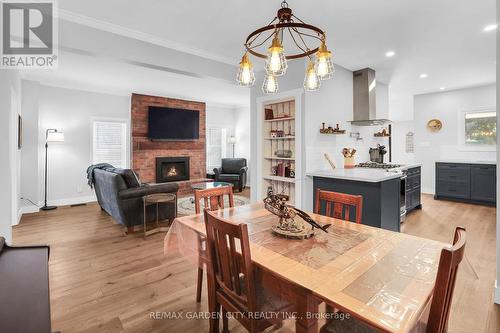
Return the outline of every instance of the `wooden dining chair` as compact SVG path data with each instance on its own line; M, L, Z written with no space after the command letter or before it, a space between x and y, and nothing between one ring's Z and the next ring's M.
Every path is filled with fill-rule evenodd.
M280 324L282 320L278 314L290 309L290 304L266 290L256 282L254 268L251 257L247 224L235 224L217 217L207 208L204 213L205 218L207 250L209 261L208 283L209 287L209 313L219 313L222 309L223 333L228 333L228 313L237 314L233 316L251 333L260 332L274 324ZM210 333L219 333L219 325L218 316L213 316L210 320ZM273 316L265 316L268 311ZM264 314L258 316L254 314Z
M361 223L362 215L363 197L360 195L354 195L317 189L316 194L315 210L313 211L317 214L321 214L322 208L321 202L326 201L325 214L327 216L350 221L351 206L355 208L355 218L354 222ZM332 208L332 203L333 205L333 211Z
M462 227L456 227L452 248L443 248L441 252L434 290L426 329L426 333L443 333L447 332L447 328L453 293L459 265L464 258L466 241L466 230ZM358 320L353 318L350 320L332 320L328 322L321 328L320 333L360 332L366 333L379 331Z
M201 210L200 201L203 200L205 209L206 208L213 211L225 208L224 196L228 195L229 203L229 207L234 207L233 186L224 186L220 187L202 190L194 190L195 198L195 210L196 214L200 214Z
M201 190L195 190L195 211L197 215L201 213L200 202L202 199L204 203L204 207L212 211L225 208L224 197L228 195L229 203L229 207L234 207L233 189L232 186L225 186L216 188ZM203 278L203 268L207 261L207 257L205 249L205 240L199 236L198 242L199 252L199 259L198 268L196 301L197 303L201 302Z
M444 248L441 253L434 291L430 310L429 319L427 323L427 333L443 333L447 332L448 322L453 294L459 265L464 258L466 241L466 230L462 227L457 227L455 231L453 246L450 248Z

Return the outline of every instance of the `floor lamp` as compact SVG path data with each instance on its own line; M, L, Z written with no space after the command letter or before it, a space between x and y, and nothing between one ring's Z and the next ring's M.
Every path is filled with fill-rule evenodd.
M64 133L60 132L56 129L47 129L46 132L45 155L45 178L44 201L44 206L40 208L42 209L40 210L52 210L57 208L57 206L48 206L47 203L47 192L48 158L48 143L51 142L64 142Z
M228 140L228 143L232 145L232 156L234 159L235 155L235 150L236 138L234 136L230 136Z

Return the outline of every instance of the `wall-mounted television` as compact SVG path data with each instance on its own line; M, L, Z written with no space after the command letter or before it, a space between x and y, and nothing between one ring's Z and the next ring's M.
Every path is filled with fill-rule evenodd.
M199 112L197 111L171 108L150 106L148 114L148 138L152 140L169 140L173 141L178 140L194 140L199 139Z

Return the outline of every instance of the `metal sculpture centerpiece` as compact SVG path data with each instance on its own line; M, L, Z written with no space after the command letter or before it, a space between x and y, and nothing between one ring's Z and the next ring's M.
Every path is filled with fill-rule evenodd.
M326 46L326 34L322 29L306 23L294 15L286 0L282 0L281 6L273 20L269 24L254 31L247 37L244 45L246 50L239 65L239 70L237 76L237 81L240 86L251 87L255 81L255 76L249 54L266 60L266 75L262 88L264 93L271 94L278 92L278 77L284 75L287 69L287 60L309 57L309 61L306 71L303 85L306 91L314 91L320 89L321 81L331 78L334 72L334 67L332 61L332 54ZM259 49L271 40L271 44L266 51ZM285 45L287 53L285 54Z
M276 195L271 192L263 201L267 210L279 217L279 224L271 226L274 233L285 237L301 239L308 238L314 235L315 228L319 229L326 232L330 225L329 224L322 226L313 220L307 213L288 204L286 196L280 195Z

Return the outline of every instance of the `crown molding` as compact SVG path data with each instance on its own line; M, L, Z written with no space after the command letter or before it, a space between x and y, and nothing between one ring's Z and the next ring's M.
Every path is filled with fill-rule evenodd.
M163 47L219 62L234 66L238 63L233 59L215 54L207 51L169 40L164 39L150 34L131 29L125 27L100 20L79 14L63 9L59 9L59 18L64 20L93 28L126 37L138 40Z

